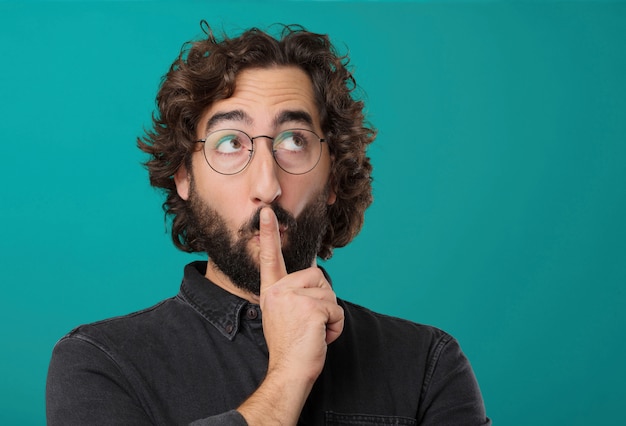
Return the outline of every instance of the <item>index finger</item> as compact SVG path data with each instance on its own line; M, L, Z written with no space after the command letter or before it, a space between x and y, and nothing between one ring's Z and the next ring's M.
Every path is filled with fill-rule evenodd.
M287 275L286 269L282 253L279 227L277 219L272 209L267 206L260 211L260 244L259 265L260 273L261 291L275 283Z

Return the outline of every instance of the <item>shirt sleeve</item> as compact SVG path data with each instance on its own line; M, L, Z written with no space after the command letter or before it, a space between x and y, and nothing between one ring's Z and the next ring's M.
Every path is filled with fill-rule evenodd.
M193 422L188 426L247 426L247 423L244 418L239 412L235 410L230 411L216 416L214 416L204 419L198 420Z
M46 388L46 408L47 422L48 426L63 425L114 425L131 424L140 426L153 424L138 400L130 390L130 385L113 360L108 357L101 349L90 343L75 337L66 337L55 345L49 367Z
M483 400L479 387L470 363L463 353L457 341L449 335L440 340L435 348L429 364L424 386L423 397L418 415L419 424L425 426L465 425L470 426L491 426L491 420L487 418Z
M49 367L46 388L46 413L48 426L122 425L147 426L166 424L163 413L158 412L159 408L142 400L141 394L133 390L132 386L115 362L105 351L88 341L73 336L64 338L55 346ZM242 415L234 409L225 413L191 422L190 426L246 426L246 422Z

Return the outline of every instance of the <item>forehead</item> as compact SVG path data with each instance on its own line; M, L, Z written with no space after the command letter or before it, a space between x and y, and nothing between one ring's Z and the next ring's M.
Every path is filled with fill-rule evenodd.
M284 117L299 117L310 116L311 125L314 129L319 130L319 114L310 77L302 69L295 67L275 67L271 68L258 68L246 69L239 73L236 79L236 87L233 95L229 98L217 101L208 108L203 115L199 128L201 132L220 124L215 121L226 121L233 122L250 127L278 127L285 121Z

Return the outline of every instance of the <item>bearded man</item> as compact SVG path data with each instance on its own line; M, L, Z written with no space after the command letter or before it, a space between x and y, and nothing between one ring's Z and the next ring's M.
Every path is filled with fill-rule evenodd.
M171 218L174 245L187 252L207 252L208 260L187 265L178 295L144 311L76 328L55 345L47 383L47 416L49 425L224 425L307 424L324 425L394 425L489 424L474 373L455 339L441 330L376 313L336 298L329 276L316 263L316 258L329 259L334 248L347 245L362 228L364 212L371 202L371 163L365 152L376 131L364 121L363 103L353 98L354 80L347 67L348 59L337 54L326 36L287 26L277 38L255 28L233 38L216 38L205 23L207 38L187 45L170 68L157 95L158 110L151 129L137 144L151 157L147 162L151 184L166 191L165 211Z

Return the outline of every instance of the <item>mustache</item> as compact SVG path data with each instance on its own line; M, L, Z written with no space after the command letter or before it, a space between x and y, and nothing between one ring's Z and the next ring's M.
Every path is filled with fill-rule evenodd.
M297 226L297 222L295 217L277 204L274 203L269 206L273 211L276 216L279 225L287 228L292 232ZM260 212L263 207L259 207L247 222L240 228L239 233L240 235L253 234L260 230Z

